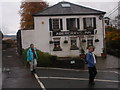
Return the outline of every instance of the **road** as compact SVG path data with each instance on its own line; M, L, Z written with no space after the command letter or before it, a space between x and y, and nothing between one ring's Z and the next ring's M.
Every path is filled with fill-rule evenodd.
M43 84L45 88L90 88L88 84L88 71L86 70L78 70L70 69L54 68L44 68L44 67L42 68L38 67L37 70L37 74L36 72L37 77L35 78L38 78ZM120 74L114 71L108 71L98 70L98 74L95 80L96 84L93 88L118 88L120 83L119 79L120 75Z
M16 49L10 48L12 49L3 50L3 70L3 83L2 87L5 88L36 88L45 90L52 89L50 88L54 89L58 88L67 89L74 88L72 89L89 88L94 88L94 90L97 88L113 88L113 90L118 90L118 89L120 86L120 74L117 69L115 64L113 69L111 66L112 64L109 66L112 68L108 68L108 64L106 69L105 67L105 71L103 67L102 66L102 69L100 69L99 70L100 66L98 66L98 72L97 76L95 80L96 83L94 87L90 87L88 84L88 73L87 69L82 70L76 69L69 69L57 68L53 68L37 67L36 72L34 75L30 73L29 68L28 66L27 68L19 57L16 52ZM103 62L102 60L101 62ZM105 60L104 61L105 63ZM100 61L99 62L100 64Z

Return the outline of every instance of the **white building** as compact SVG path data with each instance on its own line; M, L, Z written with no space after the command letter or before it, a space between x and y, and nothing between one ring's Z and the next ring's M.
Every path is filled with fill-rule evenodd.
M87 52L87 48L89 45L93 45L97 48L96 49L95 51L96 55L101 56L102 50L103 52L104 45L105 31L103 17L105 13L105 12L100 11L85 7L68 2L59 2L59 3L51 7L49 7L43 11L33 15L34 19L34 30L23 30L21 31L22 43L22 48L28 48L31 43L35 43L33 44L37 47L36 48L44 52L47 52L53 55L56 55L60 57L74 57L79 56L80 53L82 48L85 52Z
M118 3L118 29L120 29L120 0Z

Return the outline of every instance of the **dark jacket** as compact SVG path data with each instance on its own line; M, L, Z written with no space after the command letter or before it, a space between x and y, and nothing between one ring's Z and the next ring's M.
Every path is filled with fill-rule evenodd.
M95 66L94 59L94 58L91 52L88 52L86 55L86 60L88 63L88 67L94 67Z

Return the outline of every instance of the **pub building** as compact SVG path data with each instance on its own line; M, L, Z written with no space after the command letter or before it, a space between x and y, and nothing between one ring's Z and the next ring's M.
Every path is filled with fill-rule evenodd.
M60 57L78 57L81 53L85 52L86 54L87 50L87 47L90 45L94 45L96 48L94 53L98 56L101 56L102 51L103 53L103 48L105 47L104 43L105 33L104 19L103 19L105 12L97 10L79 5L68 2L62 1L64 2L60 2L50 7L49 7L43 11L33 15L34 19L34 30L21 30L22 46L23 49L28 48L31 43L33 43L37 49L41 50L41 51L50 53L52 55L56 55Z

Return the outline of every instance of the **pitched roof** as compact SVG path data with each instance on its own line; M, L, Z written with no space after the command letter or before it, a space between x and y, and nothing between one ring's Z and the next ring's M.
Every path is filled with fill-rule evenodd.
M49 7L41 12L37 12L39 13L32 15L35 16L57 16L72 15L96 15L105 14L106 12L101 11L93 9L79 5L78 5L68 2L62 1L64 2L59 2L59 3L54 5L50 7Z

